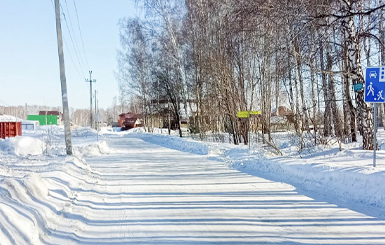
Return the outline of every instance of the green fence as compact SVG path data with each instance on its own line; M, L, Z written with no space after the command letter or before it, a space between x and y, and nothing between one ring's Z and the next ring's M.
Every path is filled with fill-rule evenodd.
M28 115L27 118L27 120L35 121L39 121L40 125L56 125L58 124L57 119L57 115Z

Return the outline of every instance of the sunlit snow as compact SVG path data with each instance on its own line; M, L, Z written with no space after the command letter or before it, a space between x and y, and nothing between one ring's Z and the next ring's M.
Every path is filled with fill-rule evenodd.
M339 151L338 146L319 147L299 154L284 134L277 136L278 143L285 156L276 156L256 142L251 147L201 141L164 134L148 134L139 129L123 132L115 132L111 129L103 128L97 138L95 129L83 128L71 130L75 156L65 156L64 133L62 127L46 126L33 131L25 131L22 136L0 140L0 244L385 244L385 150L378 151L378 167L372 167L372 151L361 151L358 143L343 145L343 150ZM381 146L385 139L385 133L378 131Z

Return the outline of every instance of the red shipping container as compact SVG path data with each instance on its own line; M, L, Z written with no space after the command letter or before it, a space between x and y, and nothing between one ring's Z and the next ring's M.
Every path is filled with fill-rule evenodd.
M6 137L10 137L21 136L22 134L22 123L20 122L0 122L0 138L5 139Z

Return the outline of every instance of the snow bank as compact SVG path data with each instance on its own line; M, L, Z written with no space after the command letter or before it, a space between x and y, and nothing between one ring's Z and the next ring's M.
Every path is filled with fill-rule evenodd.
M64 131L64 126L54 125L44 125L38 127L34 130L25 130L25 131L28 136L32 136L39 137L45 136L64 137L65 132ZM97 131L94 129L89 128L91 127L79 127L81 128L77 128L71 129L71 136L75 138L80 137L96 137Z
M256 155L252 155L246 152L235 155L229 151L226 155L226 161L234 168L247 173L264 177L276 181L285 182L305 191L315 191L334 196L346 201L348 200L380 207L385 207L385 185L382 184L385 182L385 171L380 169L374 169L369 166L354 166L354 164L349 167L319 162L315 161L311 163L303 159L292 157L279 157L267 158L263 152L256 152Z
M37 198L40 199L44 198L49 195L49 192L46 184L39 174L35 173L31 173L24 177L23 181L27 191Z
M42 141L38 139L30 137L22 136L19 136L15 137L3 139L0 139L0 150L12 154L20 156L31 155L40 155L44 152L46 148L46 144Z
M141 138L142 140L168 148L177 150L191 153L201 155L207 155L209 151L209 147L203 143L199 142L189 139L182 138L174 136L166 135L162 135L146 133L134 133L135 137Z
M73 129L71 131L71 135L74 137L92 137L96 136L97 132L95 129L91 129L90 127L79 127L81 128ZM64 134L64 131L63 132Z
M81 156L95 156L103 154L107 154L110 153L110 149L108 145L105 141L100 141L84 146L78 146L73 148L74 154L74 155Z
M6 187L5 189L7 192L7 196L15 200L18 200L23 203L30 201L32 197L39 199L46 198L49 194L48 187L47 189L46 184L39 174L35 173L31 173L27 175L22 179L8 178L4 179L1 184Z

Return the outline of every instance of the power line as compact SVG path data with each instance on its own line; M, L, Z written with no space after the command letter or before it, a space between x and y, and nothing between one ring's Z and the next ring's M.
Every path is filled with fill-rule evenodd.
M70 13L68 9L68 7L67 0L65 0L66 7L67 11L68 17L70 24L71 29L74 36L75 37L74 40L76 47L80 54L80 59L85 68L87 68L89 67L85 65L83 58L81 54L79 46L77 40L74 29L73 30L73 26Z
M77 57L77 60L80 66L80 71L81 69L82 74L85 74L79 58L78 51L76 49L76 45L75 47L74 41L70 29L68 25L68 20L67 22L66 16L64 12L64 10L61 4L60 5L60 6L62 10L63 13L62 14L66 24L67 30L68 30L72 45L74 49L76 57Z
M11 106L10 105L1 100L0 101L0 102L7 106Z
M89 66L87 57L86 52L84 46L84 44L81 30L80 26L80 22L79 21L77 9L76 5L75 0L73 0L75 11L77 19L78 27L80 35L82 46L86 62L88 70L89 70Z
M79 62L80 66L80 68L82 72L79 71L79 69L74 60L68 45L65 38L63 36L63 40L64 42L66 47L68 47L67 50L70 58L77 72L80 77L84 77L85 76L80 73L83 73L84 75L84 72L82 68L81 63ZM77 56L78 57L76 49L73 42L71 33L70 32L68 25L67 26L67 28L69 32L70 36L75 52ZM62 9L64 20L65 18L66 24L67 24L66 18L64 12L62 5L60 3L60 8ZM53 0L51 0L52 5L53 7L54 12L55 10L55 6ZM78 62L79 60L79 58L78 58ZM68 7L67 10L68 12Z
M80 77L84 77L79 71L79 70L73 59L73 58L69 49L67 50L71 60L76 70ZM65 44L65 46L69 47L68 46L65 38L63 36L63 40Z

